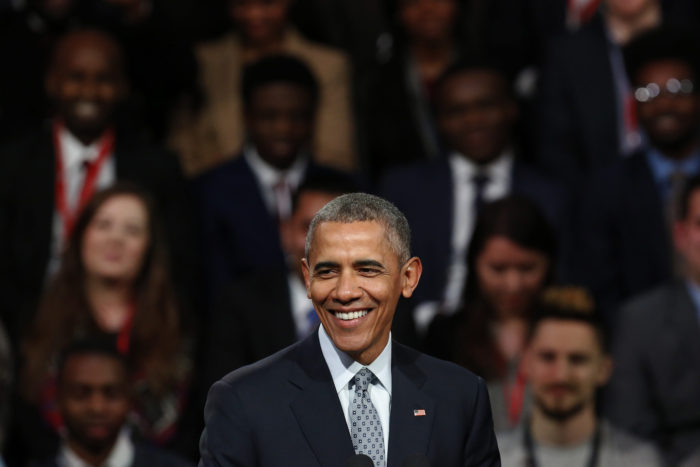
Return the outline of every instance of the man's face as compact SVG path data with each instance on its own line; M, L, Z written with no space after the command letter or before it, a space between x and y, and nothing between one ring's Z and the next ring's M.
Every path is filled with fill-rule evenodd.
M47 77L46 86L48 95L56 103L58 114L70 130L78 135L84 134L99 135L111 121L116 107L125 98L127 90L124 72L115 48L109 45L105 39L97 39L91 35L84 35L68 41L59 53Z
M538 324L525 355L525 370L528 376L536 406L544 415L562 422L586 408L593 407L596 389L607 382L611 371L611 361L602 351L594 329L586 323L566 320L546 319Z
M244 39L250 43L264 45L272 41L278 40L283 33L286 26L290 0L230 0L230 9L231 15Z
M329 202L336 197L336 195L320 191L304 191L299 193L295 209L290 218L282 223L281 228L281 234L283 246L288 257L289 267L296 273L301 274L301 262L305 254L305 245L307 232L312 219L319 210Z
M403 265L399 264L397 255L388 243L384 226L376 222L355 222L349 223L327 222L316 226L308 260L303 260L303 272L308 294L325 329L337 347L362 364L369 364L379 355L387 343L396 306L400 296L410 297L418 282L422 268L419 258L412 258Z
M74 443L91 452L100 452L111 447L115 441L121 428L125 422L130 405L127 393L127 376L123 364L114 358L98 354L72 355L66 361L59 386L58 399L59 407L68 431L69 441Z
M673 95L665 90L670 79L694 81L692 70L685 63L675 60L663 60L650 63L640 69L635 77L635 86L657 85L661 91L658 96L646 102L637 102L637 112L639 123L649 137L652 144L662 150L672 152L689 144L697 137L698 127L700 123L700 100L696 93L686 94L678 93ZM696 87L700 83L694 83Z
M297 85L285 83L272 83L260 86L253 90L249 106L246 112L246 125L249 138L256 147L262 159L279 169L285 169L292 165L303 148L309 143L312 134L314 119L314 111L312 99L309 92L305 89Z
M516 104L510 99L506 91L506 83L499 74L486 70L474 70L461 73L453 76L443 83L436 95L436 115L439 129L450 149L458 151L477 164L484 164L490 162L500 154L510 142L512 128L517 116Z
M696 189L690 195L687 214L684 218L677 221L674 227L674 241L676 248L684 258L690 277L700 284L700 189Z
M451 36L456 21L457 9L457 2L454 0L400 0L399 5L399 15L400 21L409 37L423 41L431 42L441 40Z

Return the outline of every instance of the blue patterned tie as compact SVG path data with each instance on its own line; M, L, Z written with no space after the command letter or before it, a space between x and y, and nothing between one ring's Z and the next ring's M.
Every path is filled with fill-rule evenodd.
M380 419L368 393L368 386L375 379L375 375L366 367L357 372L350 384L350 390L354 386L349 411L351 426L351 436L354 448L356 454L365 454L373 460L375 467L382 467L386 465L385 459L384 440Z

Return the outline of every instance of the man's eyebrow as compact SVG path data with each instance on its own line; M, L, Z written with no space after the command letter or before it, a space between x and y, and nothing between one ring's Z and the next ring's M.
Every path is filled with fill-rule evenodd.
M375 260L367 259L363 260L359 260L353 263L354 268L355 267L373 267L384 268L384 265L379 262Z
M338 263L333 262L329 261L324 261L326 262L322 262L316 263L316 264L312 270L317 271L321 269L326 269L331 268L338 267Z

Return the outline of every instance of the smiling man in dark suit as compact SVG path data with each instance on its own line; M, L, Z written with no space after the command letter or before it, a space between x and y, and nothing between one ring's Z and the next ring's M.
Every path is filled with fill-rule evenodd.
M229 374L211 388L205 410L206 427L200 442L202 466L226 465L249 466L340 466L356 453L371 456L375 466L399 466L409 455L422 455L434 466L500 466L487 394L483 380L454 365L423 355L391 340L390 329L399 297L410 297L417 286L422 270L420 259L410 256L410 231L406 219L395 206L376 196L357 193L338 197L326 205L312 220L307 239L303 270L306 288L322 324L316 333L262 361Z

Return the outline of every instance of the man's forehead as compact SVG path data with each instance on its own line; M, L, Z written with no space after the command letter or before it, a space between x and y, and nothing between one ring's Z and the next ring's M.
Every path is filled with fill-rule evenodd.
M597 345L595 329L589 324L583 321L567 320L547 319L537 324L537 326L531 340L531 345L535 347L541 346L554 347L564 349L570 349L575 346L580 347L584 347L593 349ZM590 342L590 346L586 344Z

